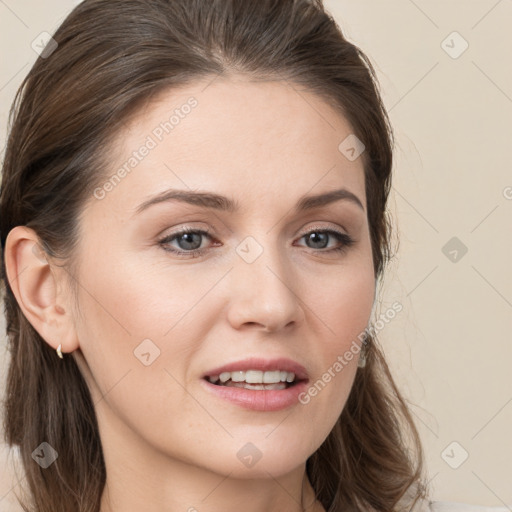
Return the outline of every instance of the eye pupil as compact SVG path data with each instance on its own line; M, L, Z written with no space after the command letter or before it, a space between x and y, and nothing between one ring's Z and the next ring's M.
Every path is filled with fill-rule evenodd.
M328 233L314 232L309 234L309 240L311 241L312 239L313 243L320 243L322 247L314 247L317 248L322 248L326 247L328 238Z
M185 247L181 248L186 249L193 250L199 248L201 244L201 237L202 235L198 233L183 233L178 239L178 240L182 241L181 240L185 239ZM197 247L192 247L186 245L190 244L194 245L194 237L197 244Z

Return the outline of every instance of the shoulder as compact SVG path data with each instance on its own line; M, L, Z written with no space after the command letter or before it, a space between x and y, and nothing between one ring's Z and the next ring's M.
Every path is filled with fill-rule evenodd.
M443 501L431 501L429 512L508 512L511 510L506 507L488 506L476 505L459 502Z

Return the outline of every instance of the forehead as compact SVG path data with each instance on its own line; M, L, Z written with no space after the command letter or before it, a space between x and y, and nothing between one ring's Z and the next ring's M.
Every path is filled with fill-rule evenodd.
M112 182L101 206L118 209L120 215L132 215L141 201L168 188L214 191L236 198L242 206L253 201L268 211L289 198L293 200L307 193L318 193L343 186L355 193L365 205L364 174L362 158L351 161L337 148L353 131L346 119L319 97L288 82L212 78L192 85L162 92L134 115L118 135L110 156L110 164L105 180Z

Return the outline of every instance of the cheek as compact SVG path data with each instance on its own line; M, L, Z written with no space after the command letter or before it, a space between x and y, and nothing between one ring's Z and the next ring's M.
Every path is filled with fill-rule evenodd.
M326 437L341 413L351 390L357 369L363 335L369 323L375 295L375 281L371 265L365 265L347 272L340 272L338 279L332 279L322 287L323 293L316 287L310 298L312 323L318 327L318 334L314 336L318 361L314 375L305 394L301 398L301 402L308 408L313 416L323 420L317 424Z
M123 344L129 354L145 337L160 341L171 334L175 326L182 321L201 292L202 287L191 283L187 286L177 272L172 273L149 267L146 262L137 257L132 259L120 257L114 259L115 263L95 260L95 264L82 269L82 281L86 281L86 289L80 292L81 315L88 320L85 326L89 334L86 338L93 344L99 336L110 340L109 345ZM205 283L203 294L207 290ZM103 345L102 350L108 348Z
M321 339L324 349L324 353L331 360L350 346L353 340L359 340L358 336L360 336L368 326L374 302L376 285L371 260L360 260L358 264L340 268L338 273L328 276L321 282L310 288L308 303L311 308L311 313L317 317L315 324L321 323L324 334Z
M147 368L142 362L157 361L163 350L163 336L172 326L182 306L176 298L172 304L166 296L167 303L159 299L150 277L146 276L142 268L120 258L111 258L107 263L107 256L90 258L89 264L81 269L81 286L79 292L80 318L76 327L81 349L93 375L95 381L103 394L113 387L126 372Z
M328 321L332 331L337 340L337 348L341 349L358 337L366 328L370 319L375 293L375 282L371 273L365 272L359 273L355 272L342 280L340 286L334 287L331 305L328 311Z

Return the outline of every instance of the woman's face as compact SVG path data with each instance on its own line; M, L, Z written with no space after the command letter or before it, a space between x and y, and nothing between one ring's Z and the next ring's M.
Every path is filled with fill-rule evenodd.
M284 474L303 464L327 437L345 405L357 368L358 352L350 361L344 356L368 325L375 295L375 287L362 158L348 158L338 147L352 132L350 124L319 98L284 82L255 82L215 79L164 94L129 122L110 155L110 171L83 211L79 249L78 300L80 309L74 320L80 350L74 352L93 394L107 462L112 450L133 449L129 456L171 459L241 478ZM145 204L170 191L186 193L186 197ZM348 191L335 199L304 200L342 189ZM295 372L295 384L273 384L274 389L257 389L274 381L291 380ZM229 381L210 383L208 377ZM178 236L185 228L191 233ZM347 234L354 242L346 244Z

